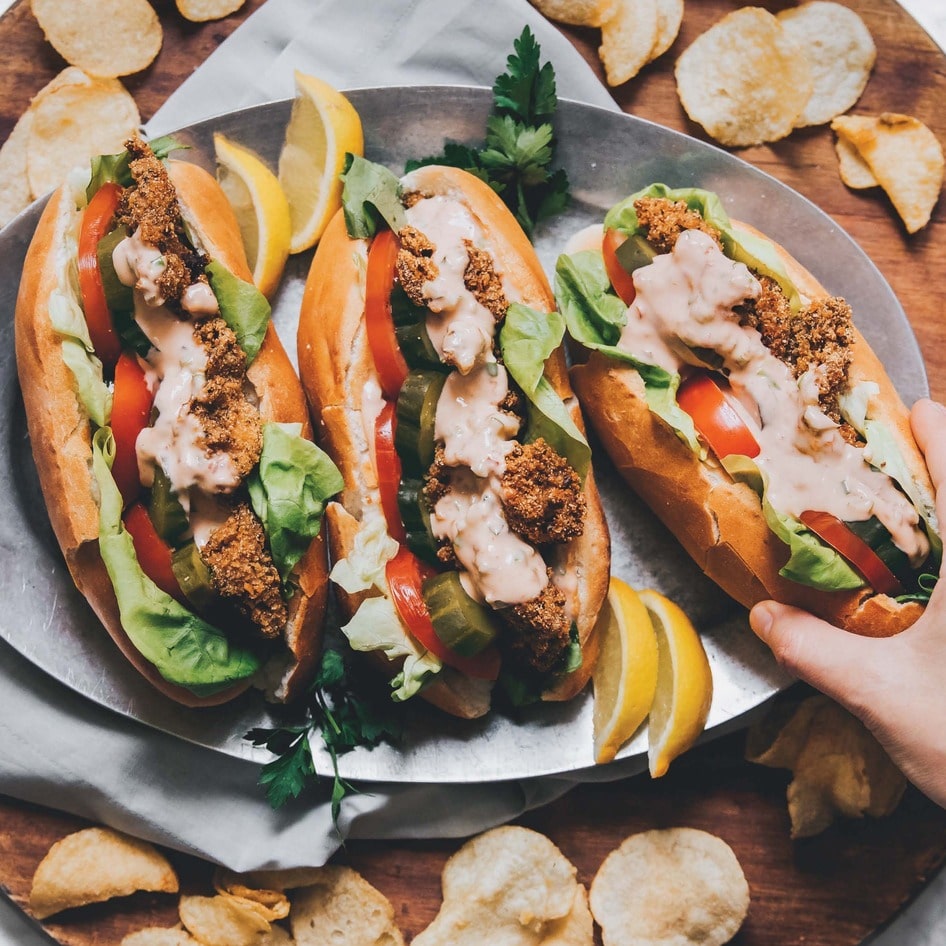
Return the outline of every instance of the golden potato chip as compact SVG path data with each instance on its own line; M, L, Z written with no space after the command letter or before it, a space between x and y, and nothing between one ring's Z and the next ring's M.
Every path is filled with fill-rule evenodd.
M121 941L121 946L200 946L200 941L195 939L180 925L172 928L160 928L156 927L146 928L126 935Z
M318 878L311 885L298 889L293 896L290 917L292 934L297 946L323 946L330 943L334 946L360 946L364 944L377 944L381 946L403 946L404 940L395 923L394 908L388 899L354 870L345 866L327 866L320 869Z
M860 155L856 147L844 137L837 136L835 140L835 148L838 158L839 174L844 184L853 189L867 189L879 185L869 166Z
M141 891L178 892L178 879L168 860L150 844L107 828L93 827L70 834L54 844L38 866L33 878L30 896L30 910L36 918L42 919L64 910Z
M870 33L860 16L852 8L827 0L811 0L803 4L780 11L777 16L783 27L805 51L814 81L813 91L802 112L795 121L796 127L823 124L849 109L860 98L876 59L876 48Z
M593 918L590 911L587 890L583 885L577 885L575 896L571 910L564 918L551 922L541 940L542 946L593 946L594 938Z
M189 933L206 946L252 946L259 942L259 935L270 932L271 924L261 916L256 907L248 902L240 902L231 897L218 895L213 897L197 896L184 896L180 897L179 912L182 923Z
M252 887L280 892L289 891L323 882L325 867L300 867L302 868L264 869L245 873L233 876L240 878L240 882Z
M177 9L186 19L196 22L203 22L222 18L235 12L243 6L245 0L176 0Z
M657 0L657 32L654 44L649 55L651 61L657 58L670 48L678 35L684 12L684 0Z
M0 227L4 226L21 211L28 206L32 199L27 172L27 145L32 118L32 114L28 109L19 119L7 139L0 148Z
M804 52L772 13L758 7L744 7L731 12L699 36L678 58L675 68L677 89L682 104L690 119L702 126L711 137L726 146L743 147L781 139L792 131L812 92L813 78Z
M944 159L942 147L930 129L914 117L895 113L884 113L878 116L840 116L832 122L832 129L854 146L892 202L910 234L926 225L939 198L944 176Z
M566 24L593 27L600 27L609 17L617 4L618 0L530 0L533 6L541 13L550 19Z
M155 9L145 0L70 0L64 4L61 0L31 0L32 11L49 42L67 62L96 77L113 78L138 72L144 69L156 58L163 40L163 31Z
M718 837L693 828L672 828L645 832L630 836L603 861L591 885L590 900L591 912L602 929L602 939L605 946L657 946L661 944L719 946L732 938L743 923L749 907L749 888L739 863L730 847Z
M134 100L117 79L94 79L79 72L81 80L44 90L31 103L32 118L27 144L27 169L30 188L34 196L39 196L59 186L74 167L86 163L94 155L116 153L122 150L124 141L140 126L140 117Z
M598 52L604 67L607 81L610 86L617 86L633 78L649 60L657 39L658 19L657 0L618 0L610 16L602 25L602 42Z
M283 919L288 916L291 904L283 891L258 887L248 883L246 878L238 874L219 868L214 874L214 886L219 894L233 897L237 899L258 904L260 914L269 921Z

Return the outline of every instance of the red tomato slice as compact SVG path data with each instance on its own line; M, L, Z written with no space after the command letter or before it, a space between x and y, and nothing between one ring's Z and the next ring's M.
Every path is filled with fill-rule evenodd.
M112 371L122 351L120 340L116 333L107 304L97 254L97 247L100 240L108 232L118 206L122 189L117 183L106 183L95 194L85 210L82 219L78 247L78 278L84 313L90 337L95 353L99 357L107 371Z
M473 678L494 680L499 676L500 658L497 648L492 645L473 657L462 657L443 643L437 635L422 593L422 581L434 573L433 569L425 565L405 547L401 546L396 556L387 562L386 575L391 595L400 616L418 642L446 664Z
M613 229L609 229L604 232L602 244L602 252L607 275L615 291L625 304L629 305L633 302L636 295L636 290L632 276L621 265L616 255L616 251L626 239L624 235Z
M398 490L401 479L401 464L395 448L396 415L394 402L387 401L377 418L375 426L375 451L381 504L390 536L400 544L406 543L407 538L398 502Z
M112 467L112 472L126 505L135 500L141 491L141 487L136 448L136 441L141 431L148 426L154 398L147 385L144 372L135 356L124 352L116 362L111 420L111 427L115 442L115 456Z
M876 593L885 594L892 596L903 594L904 590L900 582L868 544L846 527L842 521L829 513L813 511L805 511L799 517L802 523L849 562L867 581Z
M171 564L172 560L171 548L160 538L145 507L140 503L134 503L124 513L123 522L132 538L138 562L145 574L149 578L162 590L186 607L187 602L174 575Z
M727 394L710 374L698 372L686 378L677 391L677 402L690 415L698 432L720 459L735 454L756 457L760 452L760 448L753 434L730 402Z
M395 267L399 244L397 237L391 230L384 230L376 235L369 249L367 266L365 314L367 337L384 396L389 400L395 401L408 372L407 366L399 347L394 330L390 298L396 275Z

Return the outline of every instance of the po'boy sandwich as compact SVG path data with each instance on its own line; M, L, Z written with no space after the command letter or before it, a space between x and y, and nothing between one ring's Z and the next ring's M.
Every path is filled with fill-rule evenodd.
M270 322L270 306L252 284L234 213L212 175L191 162L165 160L175 143L132 138L121 155L100 157L51 196L27 254L17 302L15 331L18 370L37 470L52 524L73 579L127 658L158 690L187 705L220 704L254 683L276 700L288 699L304 684L315 666L327 591L327 560L319 531L324 502L342 486L337 469L312 442L304 393Z
M908 414L883 367L853 323L850 305L828 292L782 248L748 226L729 219L716 195L699 189L672 189L657 183L622 201L606 215L603 226L579 234L557 263L557 294L571 334L589 356L572 370L572 380L588 416L618 468L711 578L744 606L768 597L802 607L851 631L885 637L906 628L923 610L942 552L928 472L910 431Z
M307 281L298 337L300 373L325 446L343 473L344 491L326 510L334 579L347 622L343 629L353 649L372 652L387 667L395 700L420 694L444 710L469 719L486 713L497 677L515 702L569 699L583 688L596 660L595 619L608 587L609 537L593 478L579 410L568 384L561 344L564 326L533 248L498 196L478 178L452 168L425 166L399 180L386 169L355 157L346 171L343 207L322 238Z

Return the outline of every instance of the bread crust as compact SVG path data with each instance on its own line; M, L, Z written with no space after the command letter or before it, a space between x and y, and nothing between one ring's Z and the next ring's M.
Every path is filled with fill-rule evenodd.
M789 549L767 526L757 494L746 484L734 482L712 455L702 462L646 404L642 379L632 368L620 366L600 353L592 352L586 361L571 368L572 381L591 424L622 476L664 523L704 572L732 597L746 607L769 598L805 609L836 625L865 636L889 637L907 628L922 614L923 606L915 602L901 604L886 595L875 595L869 589L824 592L784 578L777 574L789 558ZM878 413L896 432L897 441L924 494L932 500L933 490L923 458L911 434L908 412L881 363L860 332L856 331L850 375L852 384L869 380L879 385ZM812 300L829 294L818 281L780 246L772 241L800 293ZM763 237L756 229L733 220L734 227Z
M377 474L361 413L366 390L380 389L364 326L367 241L349 239L341 210L331 221L320 242L306 285L299 324L298 349L300 373L313 416L319 418L317 438L338 465L346 484L337 508L327 510L332 558L338 560L349 555L360 520L380 509ZM425 167L411 173L403 181L405 189L429 196L455 196L473 212L507 282L515 287L523 303L545 313L554 310L554 297L533 248L495 192L481 180L454 168ZM571 699L588 683L597 655L596 616L607 593L611 542L593 474L589 469L584 488L587 511L583 535L562 547L564 562L578 572L580 610L576 620L584 658L582 666L542 697L551 700ZM569 382L563 349L557 350L546 364L546 376L567 405L575 424L584 431L581 412ZM467 717L484 713L489 705L472 706L466 698L455 695L447 681L421 691L424 697L452 714ZM337 589L342 611L350 617L365 595L349 595ZM393 666L382 657L389 674Z
M25 260L16 307L15 338L18 372L36 466L50 520L73 580L125 656L154 687L172 699L189 707L212 706L231 701L251 685L247 680L207 697L199 697L185 688L167 682L137 650L123 630L114 591L98 547L99 513L92 469L91 424L75 394L75 381L61 354L61 339L49 317L49 299L58 282L57 254L65 253L68 240L75 239L80 214L71 204L67 187L54 192L39 222ZM197 165L172 160L168 166L183 212L208 254L244 280L252 280L233 211L214 177ZM284 635L292 658L279 690L288 699L303 687L313 671L319 648L328 587L326 543L320 534L297 565L293 577L299 589L289 603L289 618ZM304 436L313 436L303 391L292 366L271 324L247 376L258 393L262 420L302 424Z

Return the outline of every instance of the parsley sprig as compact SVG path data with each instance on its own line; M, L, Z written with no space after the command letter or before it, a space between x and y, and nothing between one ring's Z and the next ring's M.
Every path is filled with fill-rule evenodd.
M514 53L507 58L507 71L496 78L493 87L493 110L487 120L485 142L483 148L473 148L454 142L447 143L442 154L408 162L407 171L430 164L444 164L461 168L477 175L493 187L511 210L530 239L538 222L564 210L569 201L569 185L565 170L551 168L554 151L554 131L552 123L557 104L554 70L550 62L540 63L540 47L527 25L518 39L514 41Z
M273 729L254 728L244 736L255 746L264 746L278 757L263 766L259 780L273 808L278 808L300 795L307 785L317 780L309 740L318 734L331 757L334 775L331 800L333 822L337 822L342 800L357 789L339 774L338 757L360 746L371 747L399 737L399 728L392 718L389 702L384 712L359 689L341 652L333 649L325 649L319 670L308 692L305 723Z

